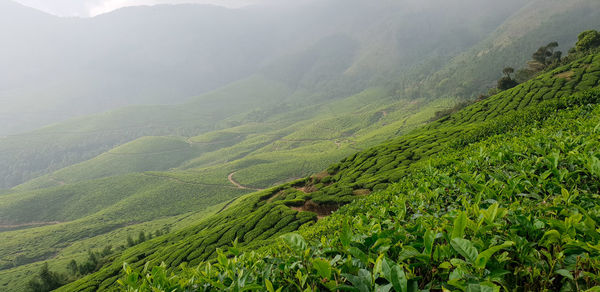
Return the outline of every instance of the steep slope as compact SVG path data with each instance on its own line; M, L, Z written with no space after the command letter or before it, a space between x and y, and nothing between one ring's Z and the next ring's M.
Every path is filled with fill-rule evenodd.
M600 111L600 89L595 92L565 100L572 106L557 112L530 112L546 119L530 123L522 123L500 134L464 148L445 151L412 166L403 177L386 190L369 196L345 207L332 216L303 228L302 232L310 241L295 233L283 235L278 242L258 252L242 249L235 245L226 251L218 251L216 260L189 267L183 265L171 272L166 264L135 269L125 263L124 275L113 288L149 290L156 288L168 290L231 290L247 288L288 291L306 290L331 291L343 290L360 291L487 291L516 290L532 291L597 290L600 284L598 213L599 168L600 162L598 158Z
M62 170L20 186L12 193L0 198L0 211L3 228L19 230L2 233L12 239L1 244L3 253L1 261L5 269L16 263L24 263L46 259L57 254L61 258L72 257L71 245L75 245L90 238L101 238L106 232L118 232L127 228L129 224L138 224L159 219L166 223L166 217L190 211L202 212L212 206L249 192L253 189L295 177L301 177L316 170L326 168L329 161L337 160L356 151L356 147L364 147L395 135L399 129L409 130L432 115L408 116L413 122L400 121L401 126L392 123L382 126L386 120L378 107L347 121L348 126L322 130L322 122L312 127L304 123L290 127L287 134L281 133L282 129L275 129L280 133L271 138L250 133L262 124L242 126L228 130L195 137L184 141L178 138L158 137L146 138L117 148L92 160ZM131 168L152 166L150 157L184 157L188 151L202 151L239 140L241 136L256 136L234 146L221 148L186 163L195 168L184 171L149 172L91 180L88 179L110 172L114 175L128 171L139 171ZM412 107L417 110L417 104L406 101L396 109L387 108L387 119L392 121L408 111ZM29 269L36 270L40 264L32 263L22 267L18 266L2 273L6 277ZM362 128L363 134L339 138L358 140L356 142L340 139L338 147L334 141L350 128ZM230 163L211 165L219 159L233 159ZM236 183L240 183L248 188L241 189L228 180L228 176ZM370 129L378 129L378 135L367 134ZM311 141L318 135L322 135L322 142ZM249 152L241 158L235 159L239 152ZM357 98L368 104L364 94ZM262 138L276 139L272 144ZM161 143L144 144L148 140ZM117 168L124 163L128 166L123 169ZM14 283L14 275L6 279ZM51 266L60 262L51 259ZM258 145L247 144L254 139ZM45 223L57 225L39 227ZM121 153L117 159L112 152ZM141 211L140 204L147 206ZM344 119L338 118L333 121L338 122Z
M385 189L389 184L401 181L414 164L442 151L462 148L467 145L507 131L517 126L523 127L543 121L551 113L570 107L598 103L600 99L598 91L585 92L586 89L597 88L600 75L600 54L595 54L542 75L524 84L471 106L451 116L389 142L354 155L331 167L327 172L244 197L223 212L199 224L172 235L167 235L126 251L110 265L99 272L64 287L65 291L106 289L113 286L121 270L121 262L129 262L133 268L141 268L147 261L154 265L164 261L168 267L175 267L183 262L197 263L216 254L215 248L229 245L236 237L242 246L247 248L259 246L303 223L327 215L341 205L351 202L359 196L380 189ZM563 72L571 72L572 78L565 79Z
M324 169L332 162L402 134L429 119L436 110L451 107L454 99L405 99L389 86L372 87L346 98L356 90L351 87L345 88L349 79L335 80L345 66L349 66L348 56L331 61L341 47L338 42L352 47L353 41L337 34L311 45L311 49L276 60L282 66L268 67L257 75L182 105L133 107L39 130L36 134L49 134L45 137L18 136L9 150L32 144L36 146L23 152L9 152L17 155L16 166L23 162L44 164L44 159L54 159L55 169L104 153L92 160L64 169L23 185L0 198L0 214L11 214L4 217L9 229L22 229L10 233L11 240L2 247L2 266L22 265L19 260L36 261L56 256L62 261L51 261L51 266L63 269L69 258L82 258L94 239L93 248L103 248L107 232L125 234L130 225L151 225L159 221L170 224L183 212L204 211L251 191L240 190L227 179L228 175L237 183L254 189L265 188ZM283 202L299 210L314 211L321 217L358 196L389 185L384 176L342 181L328 187L332 180L325 172L298 186L301 190L290 189L274 196L271 202ZM139 139L126 146L134 146L133 151L122 151L117 146L117 153L127 153L127 160L111 159L112 147L136 139L139 135L179 135L187 138L160 137ZM377 166L386 163L371 161L363 166L360 162L345 173L358 178L362 171L377 172ZM40 267L38 262L3 272L24 277ZM27 152L40 153L39 149L69 153L58 158L40 154L41 159L32 159ZM167 170L173 167L179 168L175 171L122 175L126 173L153 170ZM394 161L390 168L403 164L400 158L387 156L386 160ZM257 232L271 233L269 222L265 221ZM279 214L291 215L286 208L270 214L269 221ZM220 128L225 129L194 137L187 137ZM227 219L237 222L234 215L245 214L238 210ZM249 213L245 220L252 223L256 214ZM192 144L189 148L169 147L185 143ZM81 250L73 252L73 246L81 246L82 242L87 242ZM69 157L80 150L87 156ZM305 218L296 217L289 222L304 222ZM231 105L232 112L216 110ZM38 223L59 224L33 228ZM218 235L224 225L217 225L214 230ZM212 147L215 142L226 147L217 149ZM295 72L297 64L308 65ZM25 213L30 206L38 212ZM149 210L140 210L139 205L147 205ZM42 175L43 171L32 175L25 173L31 177ZM321 73L328 77L323 80L318 79ZM241 103L239 96L248 97ZM439 149L433 146L430 154ZM193 260L207 257L202 254Z

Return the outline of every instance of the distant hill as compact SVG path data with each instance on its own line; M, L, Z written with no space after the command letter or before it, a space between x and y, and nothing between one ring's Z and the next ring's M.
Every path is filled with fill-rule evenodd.
M0 135L14 134L73 117L113 109L122 105L177 103L248 76L268 66L274 60L292 52L303 52L322 39L335 35L343 35L355 42L354 54L351 46L341 48L340 55L350 57L341 73L352 67L347 73L364 82L385 76L430 55L448 55L464 49L484 36L524 1L513 0L494 5L500 12L471 1L469 5L485 8L484 12L460 22L455 18L441 19L446 25L424 24L426 17L434 19L445 10L460 7L429 7L418 16L411 14L411 6L392 2L368 3L364 1L348 1L330 0L289 7L284 5L264 9L258 8L229 9L200 5L178 5L126 8L90 19L53 17L3 0L5 8L0 13L3 24L12 28L0 32L0 38L8 40L0 49L0 100L4 101L0 114ZM403 40L394 36L415 29L423 30L420 38ZM450 36L450 28L455 31L451 47L444 43ZM331 70L324 62L312 70ZM470 24L476 24L477 30L469 30ZM332 81L340 78L322 76ZM363 19L359 26L355 19ZM342 4L345 10L337 9Z
M44 21L50 21L47 35L24 23L6 33L20 36L7 38L18 40L2 48L5 59L0 68L19 68L0 74L10 76L13 81L0 86L0 99L5 101L0 113L6 133L16 133L10 127L31 128L30 122L40 125L82 114L101 111L123 105L145 104L137 107L124 108L97 116L85 117L0 139L1 163L11 169L0 175L0 187L10 187L50 171L91 158L118 145L146 135L195 135L229 126L224 120L246 111L247 117L256 111L282 111L281 103L295 109L350 96L372 87L384 87L392 94L412 67L433 59L447 60L482 40L510 15L522 7L524 1L513 0L491 5L472 0L462 6L413 1L406 5L390 1L379 2L328 0L308 3L292 9L285 6L268 9L252 8L237 10L194 5L129 8L91 19L66 19L43 16ZM30 60L26 48L45 47L44 53ZM465 7L480 11L463 18L459 10ZM183 106L147 106L152 103L181 103L186 100ZM48 140L56 144L52 147L45 147ZM23 138L33 140L24 147ZM65 138L64 127L71 128ZM238 118L235 122L242 123L248 121ZM209 91L195 98L187 98Z

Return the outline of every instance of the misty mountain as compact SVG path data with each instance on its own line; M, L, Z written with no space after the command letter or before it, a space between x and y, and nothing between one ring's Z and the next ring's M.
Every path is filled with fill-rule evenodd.
M58 18L3 0L0 5L0 24L11 29L0 31L0 39L6 40L0 50L0 109L1 135L13 134L76 116L103 111L126 105L178 103L261 71L287 83L298 83L309 90L322 90L324 86L341 93L358 90L374 82L392 82L401 71L432 57L449 57L479 41L526 1L513 0L495 4L471 0L458 5L435 1L311 1L292 4L232 9L202 5L165 5L127 8L93 18ZM315 79L324 82L315 85Z
M234 10L211 6L183 5L126 8L91 19L70 19L53 17L14 4L0 13L27 13L27 17L2 18L7 24L18 23L17 28L0 32L15 41L2 48L1 76L12 76L0 79L1 123L0 134L8 134L72 117L132 104L179 103L188 100L175 115L169 106L163 110L147 107L124 109L98 117L85 118L18 136L0 139L3 156L0 161L7 173L1 176L3 187L13 186L44 173L91 158L113 147L145 135L167 135L174 132L194 135L232 125L224 121L245 112L251 122L261 118L251 112L282 112L282 105L289 110L318 104L336 98L346 97L371 87L380 86L392 91L418 67L425 63L432 72L457 54L481 41L508 17L524 5L523 0L513 0L495 4L473 0L464 1L459 5L434 1L399 1L328 0ZM208 96L190 97L222 87L230 87L235 80L234 90L218 90ZM235 118L235 125L249 120ZM294 119L301 120L309 117L295 115ZM25 149L21 139L29 140Z
M597 103L600 56L595 45L599 33L589 32L588 48L567 53L583 30L599 29L600 3L596 0L376 0L273 0L264 5L237 9L192 4L126 8L93 18L59 18L5 0L0 1L0 40L0 195L0 290L22 291L44 285L54 275L53 289L65 284L60 291L112 290L126 262L135 268L164 261L170 269L186 261L192 266L216 256L216 247L226 248L235 238L244 250L255 250L308 222L318 229L328 227L327 237L340 230L338 217L326 218L335 210L350 203L336 214L367 208L388 219L408 212L401 207L413 201L409 212L423 211L445 222L419 230L438 245L450 237L429 237L437 232L456 231L455 211L464 207L472 220L480 220L496 204L499 214L530 199L563 206L562 200L547 200L553 196L578 198L597 193L595 183L597 158L587 152L563 150L563 124L578 132L584 120L588 129L577 135L593 142L592 104L573 111L573 106ZM524 146L506 150L529 138L513 130L517 127L548 142L532 148L559 146L537 153ZM547 56L546 44L557 41L564 58L529 62L536 50ZM504 67L522 68L531 64L539 66L529 79L512 80ZM483 254L513 227L495 236L472 241ZM579 168L570 186L555 174L567 164ZM407 199L391 205L379 196L398 193L398 181ZM530 130L546 122L558 123L556 136ZM498 85L499 78L521 84L510 90ZM483 207L467 207L465 199L472 195ZM506 161L517 168L495 167L494 159ZM538 242L545 232L537 227L532 243ZM426 271L441 267L441 258ZM394 214L385 212L388 207L399 208ZM565 272L556 279L566 283ZM423 167L427 173L413 175ZM425 192L428 200L418 202ZM501 264L495 256L491 265ZM418 238L415 247L423 249Z

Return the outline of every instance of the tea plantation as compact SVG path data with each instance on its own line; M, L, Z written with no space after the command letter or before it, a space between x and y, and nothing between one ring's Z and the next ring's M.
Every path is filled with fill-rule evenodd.
M233 291L286 289L307 291L331 289L366 291L416 291L420 289L478 291L495 291L500 288L529 290L588 289L600 284L598 277L597 195L598 191L598 135L600 91L596 89L600 75L600 54L594 54L552 71L389 142L348 157L319 174L237 199L221 212L197 225L144 243L127 250L98 272L63 287L58 291L114 289L126 262L126 276L120 282L127 289L182 291L228 289ZM285 235L281 244L273 245L280 235L300 228L306 240L299 235ZM237 238L237 245L227 256L216 250L229 246ZM171 277L172 268L184 263L191 265ZM332 216L316 221L346 204ZM151 273L138 273L146 264ZM240 251L261 249L257 253Z
M521 126L504 134L496 135L458 151L447 151L413 165L403 178L381 191L343 207L334 214L310 226L303 227L300 232L281 236L278 243L257 252L243 252L235 245L226 251L218 251L216 260L195 266L182 265L172 273L165 268L173 266L167 262L157 267L145 266L143 270L124 264L125 275L119 282L124 289L142 291L157 289L164 291L255 290L280 291L423 291L597 291L600 287L600 232L598 225L600 218L600 152L600 105L583 105L566 110L544 121ZM594 91L596 101L600 100L600 91Z

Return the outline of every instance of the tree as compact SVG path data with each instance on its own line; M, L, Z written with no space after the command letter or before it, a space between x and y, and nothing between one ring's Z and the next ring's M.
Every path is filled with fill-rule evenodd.
M546 47L540 47L532 56L533 61L545 65L546 61L546 59L548 56L548 52Z
M595 48L600 47L600 32L594 30L583 31L578 37L578 40L576 44L576 51L581 52L587 51Z
M132 235L128 235L127 240L127 246L130 247L134 246L135 244L135 243L132 237L130 236Z
M28 290L36 292L42 292L51 291L63 285L65 282L63 278L60 274L50 271L47 263L44 263L41 268L39 273L37 277L31 280L28 284Z
M76 261L77 260L71 260L67 266L67 268L72 275L76 275L78 273L79 269L78 265Z
M140 231L139 235L138 236L138 240L137 242L138 244L146 241L146 236L144 232L145 231Z
M550 51L548 52L553 53L555 49L559 46L558 42L554 41L556 42L553 42L549 43L546 47L547 51Z
M533 69L539 71L543 70L547 66L554 63L559 62L563 52L557 51L555 53L555 49L559 46L558 42L552 42L544 46L540 47L532 56L533 60L529 62L529 66Z
M561 61L562 57L562 52L560 51L556 51L555 53L554 51L552 58L553 62L557 62L557 63Z
M504 68L502 72L507 76L505 77L511 78L511 76L509 76L515 72L514 68L510 67L505 67L507 68Z
M524 68L526 69L521 69L516 72L515 77L515 78L518 83L522 83L534 77L537 71L535 71L530 68Z
M505 90L510 89L518 85L518 83L513 79L509 77L503 77L499 80L498 81L497 88L502 91Z

